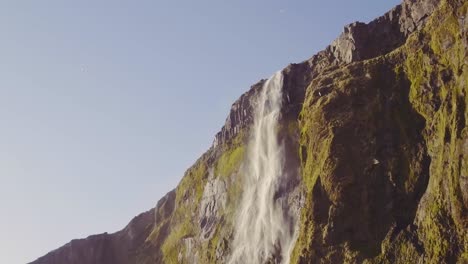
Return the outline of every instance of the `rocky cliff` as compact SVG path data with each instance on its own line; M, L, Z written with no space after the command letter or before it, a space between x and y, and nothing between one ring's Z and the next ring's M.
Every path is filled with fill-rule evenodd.
M461 0L405 0L402 4L368 24L356 22L345 27L343 33L328 47L304 62L289 65L283 71L283 105L277 134L285 149L285 178L275 194L299 219L297 238L289 263L468 263L468 131L466 124L468 119L467 22L468 2ZM225 125L215 137L212 147L188 170L177 188L161 199L153 209L136 217L123 230L113 234L102 234L74 241L32 262L36 264L89 263L225 263L231 253L236 210L243 190L243 165L253 120L254 101L266 80L261 80L233 104ZM280 262L276 257L269 262Z

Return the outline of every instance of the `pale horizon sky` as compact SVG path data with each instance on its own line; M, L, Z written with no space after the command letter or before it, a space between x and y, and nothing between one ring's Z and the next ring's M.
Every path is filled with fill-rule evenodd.
M0 263L21 264L32 261L74 239L99 233L119 231L136 215L153 207L164 194L176 187L184 172L211 144L215 134L223 125L232 103L253 84L292 63L303 61L324 48L341 33L343 26L355 21L367 22L383 14L401 1L342 0L316 1L245 0L233 1L108 1L65 1L51 0L47 1L0 1L0 59L0 208L3 216L0 220Z

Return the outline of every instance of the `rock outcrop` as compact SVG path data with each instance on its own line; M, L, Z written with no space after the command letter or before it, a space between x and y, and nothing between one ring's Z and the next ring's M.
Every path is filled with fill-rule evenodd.
M136 263L136 252L143 248L147 239L155 227L155 223L161 223L172 214L174 207L174 200L175 192L171 191L162 198L158 203L156 207L135 217L124 229L113 234L104 233L90 236L84 239L79 239L73 240L59 249L53 251L33 262L40 264L81 264L86 263L105 264Z
M356 22L345 27L343 33L329 46L306 61L288 65L283 71L283 104L278 135L285 148L286 181L279 186L277 197L284 200L300 220L299 232L290 263L468 263L468 249L468 130L466 126L468 118L468 66L467 2L462 0L404 0L402 4L368 24ZM253 104L265 80L261 80L233 104L225 124L214 140L212 147L188 170L177 188L159 201L155 208L138 216L123 230L113 234L103 234L73 241L33 262L37 264L76 263L84 264L93 263L225 263L230 253L233 236L235 213L242 193L243 165L249 133L253 120Z

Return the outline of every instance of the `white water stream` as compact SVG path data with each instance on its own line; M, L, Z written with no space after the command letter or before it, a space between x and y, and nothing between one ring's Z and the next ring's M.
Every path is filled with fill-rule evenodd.
M288 210L284 210L280 200L275 197L283 174L284 166L284 146L278 142L278 123L282 102L283 74L279 71L266 81L254 105L254 123L245 163L245 173L244 185L241 203L237 213L234 240L232 246L232 252L228 264L260 264L270 261L274 263L288 264L290 256L295 240L295 224L295 219L289 214Z

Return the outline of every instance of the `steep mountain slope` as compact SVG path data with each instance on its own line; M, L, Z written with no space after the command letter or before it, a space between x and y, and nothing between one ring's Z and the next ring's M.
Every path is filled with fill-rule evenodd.
M284 215L286 229L291 230L296 242L288 260L280 242L274 241L269 250L262 251L261 262L284 263L468 263L468 202L468 115L467 22L468 2L461 0L405 0L402 4L368 24L356 23L346 26L341 36L325 49L306 61L290 65L281 71L280 113L270 131L275 131L282 158L273 162L282 166L271 201ZM34 264L87 263L236 263L232 253L236 248L241 203L248 189L253 142L261 142L254 135L259 122L258 105L272 105L272 98L262 99L262 92L269 87L267 80L261 80L235 102L223 128L216 136L212 146L187 172L177 188L161 199L155 208L134 218L125 229L113 234L103 234L73 241L37 260Z

